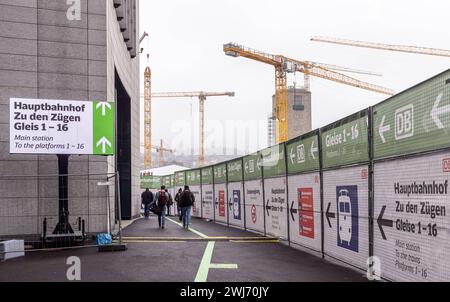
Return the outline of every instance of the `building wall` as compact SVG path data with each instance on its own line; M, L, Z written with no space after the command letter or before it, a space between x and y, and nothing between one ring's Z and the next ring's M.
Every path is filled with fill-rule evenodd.
M107 86L107 92L108 100L113 101L115 93L114 88L114 72L116 70L121 80L131 99L131 111L132 143L132 216L137 217L140 213L140 208L141 204L140 197L140 101L140 94L139 55L132 59L131 56L132 52L128 51L127 46L124 42L123 36L120 30L120 26L117 20L117 14L112 0L107 1L107 2L107 18L108 26L107 47L108 45L107 54L108 61L107 70L108 79ZM110 170L114 168L114 159L110 159L109 164ZM139 12L139 1L135 1L136 5L135 11ZM138 27L135 34L136 39L139 32ZM138 13L136 19L136 24L139 24Z
M0 226L0 236L9 235L32 235L41 233L42 222L45 217L49 219L49 231L58 221L58 178L43 176L58 174L57 156L9 155L9 101L10 97L23 98L81 100L103 100L114 101L114 65L116 65L123 82L133 100L137 100L138 91L138 59L131 59L130 53L124 51L126 47L121 34L117 31L118 23L113 17L113 0L97 0L81 1L81 20L69 21L66 14L69 7L64 0L0 0L0 178ZM107 194L96 185L98 181L84 176L69 180L70 211L72 223L79 216L86 219L88 232L101 232L106 230ZM114 171L114 158L87 156L71 156L69 167L69 174L104 174ZM133 184L137 189L139 181L138 159L139 117L139 102L136 101L133 107L133 149L135 153L133 159L135 179ZM114 202L110 202L113 210Z

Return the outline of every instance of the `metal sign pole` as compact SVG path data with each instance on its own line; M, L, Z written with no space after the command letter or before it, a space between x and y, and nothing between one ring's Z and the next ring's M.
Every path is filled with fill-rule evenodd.
M58 159L58 163L59 175L58 177L59 181L59 222L54 231L53 234L74 234L73 230L69 222L68 192L68 160L70 155L57 155Z

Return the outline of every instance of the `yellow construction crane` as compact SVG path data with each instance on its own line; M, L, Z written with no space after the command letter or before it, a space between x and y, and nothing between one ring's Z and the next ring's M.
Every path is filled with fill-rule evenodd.
M144 72L144 169L150 169L152 165L152 147L151 140L152 142L151 129L151 70L149 66L147 66ZM144 31L144 32L139 41L139 45L142 43L144 39L149 37L148 33ZM140 53L143 53L144 48L140 48ZM149 60L149 53L147 53L147 63Z
M162 167L165 165L164 154L164 152L168 152L173 154L175 151L176 150L165 148L164 146L164 142L161 138L160 142L160 146L158 147L152 147L152 149L157 150L155 151L159 152L159 166Z
M331 64L322 63L307 61L302 61L305 65L305 70L309 70L314 67L324 68L325 69L335 71L360 74L375 76L382 76L382 74L377 72L366 71L364 70L345 67L340 66ZM309 92L311 87L310 82L310 74L306 73L304 73L304 88Z
M164 152L168 152L172 154L176 153L174 149L165 148L164 145L164 141L162 140L160 140L160 145L159 147L155 146L151 146L151 149L157 151L159 154L159 166L162 167L166 164L165 163ZM142 145L140 146L145 148L145 145ZM150 166L149 170L151 168Z
M144 74L144 169L150 169L152 166L152 140L151 117L151 71L149 67L146 67Z
M332 37L325 37L317 36L311 38L311 41L321 42L358 47L393 51L411 53L436 56L450 57L450 50L414 46L400 45L394 45L381 43L367 42L354 40L334 38Z
M169 92L165 93L152 93L150 98L192 98L194 97L199 99L199 151L198 166L203 166L205 158L204 143L204 136L205 114L205 102L208 97L214 97L223 96L234 97L236 93L232 92Z
M223 49L226 55L234 57L243 57L258 61L275 67L276 99L277 142L280 143L287 141L289 138L288 127L288 106L287 83L287 73L302 72L305 76L305 89L309 90L310 86L309 82L310 76L313 76L340 83L371 91L389 95L393 95L394 91L386 88L361 81L340 73L331 70L333 66L337 67L339 66L312 62L295 60L281 55L275 55L263 52L240 45L232 43L224 44ZM345 71L350 72L351 68L339 67L341 71ZM351 72L359 73L356 69Z

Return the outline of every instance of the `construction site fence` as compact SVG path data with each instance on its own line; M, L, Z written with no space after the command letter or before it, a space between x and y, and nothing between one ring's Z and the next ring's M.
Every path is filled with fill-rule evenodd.
M173 193L188 184L197 201L193 216L226 225L280 238L290 245L337 263L367 272L368 278L396 281L450 281L450 197L449 193L450 165L450 69L380 103L327 126L284 143L241 158L207 167L179 172L169 176L159 178L152 190L163 184L169 184ZM148 181L142 185L143 189L153 182ZM172 179L168 183L161 179Z
M95 244L95 236L100 233L107 233L115 236L121 236L120 194L117 193L118 173L106 174L52 175L0 175L0 236L0 241L17 240L24 240L27 249L46 249L81 246ZM70 225L70 236L61 233L60 223L66 216ZM67 198L61 198L60 190L67 190ZM60 210L61 203L67 204L65 212ZM61 178L67 178L66 182L61 182Z

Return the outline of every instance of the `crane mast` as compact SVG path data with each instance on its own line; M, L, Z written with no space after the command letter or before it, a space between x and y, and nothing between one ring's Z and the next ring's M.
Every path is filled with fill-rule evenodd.
M159 154L159 166L162 167L165 165L164 154L164 152L168 152L173 154L175 151L172 149L164 148L164 142L161 138L160 143L160 147L153 147Z
M152 115L151 108L151 71L149 67L146 67L144 74L144 168L149 170L152 166L152 149L151 116Z

